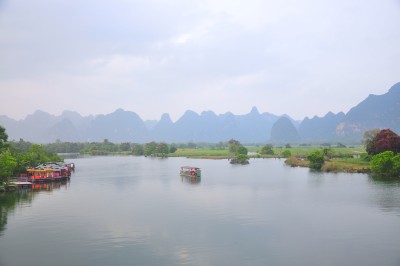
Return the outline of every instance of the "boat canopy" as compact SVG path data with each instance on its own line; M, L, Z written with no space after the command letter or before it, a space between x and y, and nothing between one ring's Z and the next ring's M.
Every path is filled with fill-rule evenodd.
M187 169L196 170L200 170L200 168L199 167L187 166L181 166L181 169Z

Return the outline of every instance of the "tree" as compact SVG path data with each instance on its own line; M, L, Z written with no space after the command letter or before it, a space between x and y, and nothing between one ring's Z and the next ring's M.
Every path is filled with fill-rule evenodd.
M285 150L282 152L282 156L286 158L292 157L291 156L291 151L289 150Z
M154 155L156 152L157 147L157 143L153 141L154 142L147 143L145 144L143 150L144 148L144 155L147 156Z
M393 151L386 151L373 156L373 157L371 161L371 169L372 173L373 173L385 176L398 177L400 176L400 155L395 155Z
M237 147L237 151L236 154L239 155L239 154L246 155L248 154L248 149L245 147L241 145Z
M229 151L235 156L230 161L231 164L248 164L249 162L248 160L249 158L247 154L248 152L247 148L242 145L239 141L232 139L228 141L229 145Z
M367 151L372 148L373 141L376 136L380 131L380 129L374 129L366 131L365 131L363 135L363 139L362 142L364 146Z
M323 155L330 159L331 158L332 158L334 154L334 150L330 148L324 148L323 151Z
M321 150L317 150L315 151L310 153L307 157L307 158L309 161L310 162L309 167L316 170L320 170L321 169L323 165L325 160L323 152Z
M168 153L169 152L169 148L167 144L163 143L158 143L156 149L156 154L159 156L165 157Z
M132 148L132 154L135 155L139 156L144 154L144 150L142 145L138 144L134 144Z
M129 151L131 148L130 143L126 142L122 143L120 145L120 150L123 151Z
M371 139L372 135L368 138L365 140L366 150L369 155L375 155L381 153L385 151L392 151L395 153L399 153L400 151L400 136L399 136L395 133L389 129L385 129L380 131Z
M238 147L241 146L242 146L240 142L236 140L232 139L228 141L229 146L229 150L232 154L236 154L237 152Z
M170 145L169 149L169 153L175 153L177 151L177 147L176 146L172 144L173 145Z
M391 151L385 151L383 152L378 154L373 157L372 156L371 165L371 171L372 173L381 175L385 176L396 177L400 177L400 154L396 155Z
M261 148L260 154L267 155L274 155L273 146L271 144L267 144Z
M9 150L5 150L7 151L3 151L0 156L0 183L7 182L9 177L11 177L14 172L15 168L17 167L17 163L16 159L12 156Z
M7 143L8 137L8 136L4 127L0 126L0 152L9 145Z
M245 154L239 154L234 157L236 158L231 159L230 162L232 164L243 164L241 165L249 164L249 157Z

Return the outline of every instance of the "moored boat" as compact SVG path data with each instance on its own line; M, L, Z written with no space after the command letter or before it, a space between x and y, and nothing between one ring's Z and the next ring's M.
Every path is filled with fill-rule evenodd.
M71 174L75 167L75 164L55 163L49 163L47 164L42 164L34 168L27 169L26 181L33 182L47 182L64 180L70 178Z
M197 167L189 166L182 166L180 169L180 174L181 176L196 177L201 177L201 169Z

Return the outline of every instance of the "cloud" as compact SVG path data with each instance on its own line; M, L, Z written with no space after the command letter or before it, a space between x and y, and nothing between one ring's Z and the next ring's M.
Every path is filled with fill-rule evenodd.
M185 1L142 0L90 1L39 0L34 2L15 0L4 2L0 11L0 35L8 37L0 39L0 91L5 91L10 99L41 101L35 95L75 93L76 97L73 102L49 106L48 112L60 112L64 109L73 109L84 114L110 112L118 108L135 111L144 118L155 119L167 111L177 118L187 109L242 113L256 105L260 110L279 114L286 113L300 120L305 116L322 115L330 111L346 111L371 93L383 93L398 80L400 36L397 26L400 21L400 9L397 1L376 2L371 0L331 1L301 0L267 1L253 0L245 1L205 0ZM17 110L9 105L0 106L0 113L19 117L42 106L32 103ZM197 101L189 103L179 101L184 97L196 96ZM24 98L27 90L34 91L31 98Z

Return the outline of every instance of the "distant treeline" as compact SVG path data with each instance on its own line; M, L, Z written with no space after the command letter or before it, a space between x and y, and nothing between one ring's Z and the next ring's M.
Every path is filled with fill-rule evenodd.
M153 141L148 143L142 144L126 142L120 143L114 143L106 139L102 142L64 142L58 141L54 143L40 145L48 152L56 154L59 153L76 153L92 155L103 155L120 153L122 154L143 155L147 156L154 155L161 156L173 153L178 149L192 149L202 147L200 148L219 149L226 149L230 146L228 141L211 144L209 143L195 143L191 142L185 143L174 143L168 144L164 142L155 142ZM28 151L30 147L35 144L20 139L19 141L15 141L9 142L11 145L21 151Z

